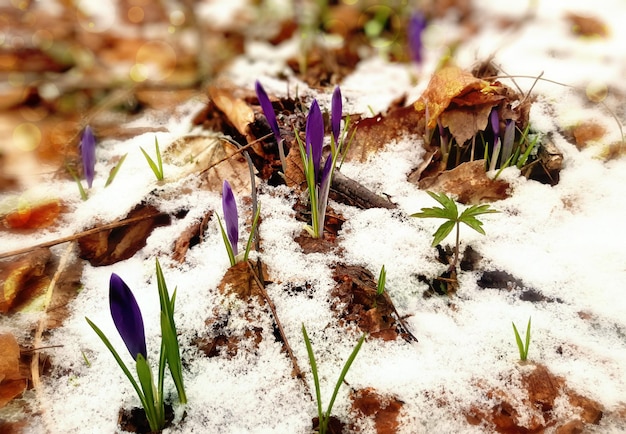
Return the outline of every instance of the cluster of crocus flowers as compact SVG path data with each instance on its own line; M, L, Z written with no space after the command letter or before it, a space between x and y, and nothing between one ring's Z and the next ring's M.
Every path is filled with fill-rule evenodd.
M297 134L296 137L298 141L306 179L312 217L312 223L304 228L315 238L322 238L327 204L332 177L337 159L341 155L344 142L341 132L342 106L342 99L340 89L337 85L334 91L331 101L331 152L322 166L322 160L324 136L324 124L322 114L317 100L313 100L307 117L305 135L305 141L304 145Z
M224 218L224 225L218 215L218 221L231 266L233 266L238 262L243 261L247 261L252 242L254 236L260 213L260 206L255 212L249 237L244 251L240 256L238 247L239 235L239 225L237 204L231 187L227 180L224 180L222 194L222 207Z
M161 430L165 425L164 396L163 392L165 365L167 364L178 393L180 403L184 404L187 400L182 377L182 365L173 314L176 290L170 299L159 261L156 262L157 278L161 308L161 324L162 340L159 360L158 381L156 388L148 360L144 324L140 308L131 290L121 277L114 273L110 276L109 289L109 301L110 311L114 324L136 365L138 383L124 362L109 340L97 326L86 317L86 320L110 351L137 393L145 412L151 431L155 432Z

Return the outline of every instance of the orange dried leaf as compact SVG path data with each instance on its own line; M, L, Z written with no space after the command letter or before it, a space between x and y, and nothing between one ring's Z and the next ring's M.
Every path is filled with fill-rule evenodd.
M428 113L427 124L428 128L434 128L440 115L446 110L452 101L469 93L476 90L487 95L492 89L491 85L486 81L475 77L469 72L454 66L450 66L441 69L434 74L429 83L426 90L414 104L414 108L421 113Z
M44 274L46 266L51 256L49 249L38 249L11 261L5 261L0 263L0 312L8 312L15 303L20 293L30 286L29 283L34 282Z
M4 226L10 229L30 230L44 228L53 225L62 211L63 205L61 201L57 199L52 199L39 202L34 202L20 198L16 207L4 216L3 220Z
M4 407L9 401L18 396L26 389L26 381L20 373L19 368L20 349L15 337L11 334L0 334L0 408Z

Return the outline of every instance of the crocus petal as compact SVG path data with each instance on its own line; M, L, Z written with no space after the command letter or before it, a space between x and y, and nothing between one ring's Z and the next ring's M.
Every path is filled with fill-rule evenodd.
M491 112L490 117L490 121L492 129L494 136L494 144L496 139L497 138L499 137L499 115L497 109L494 108Z
M281 137L274 109L268 96L261 84L257 79L255 86L256 94L264 114L274 135L276 142L279 143L281 139Z
M238 242L238 211L234 195L228 181L224 180L223 184L222 199L222 204L227 236L230 242L232 250L234 255L237 256L238 252L237 246Z
M139 353L147 360L147 356L144 325L140 309L132 292L123 280L117 274L112 273L110 278L109 299L111 315L114 323L120 335L132 357L136 360Z
M335 143L339 143L338 142L340 131L342 115L342 97L341 92L339 86L336 86L333 93L331 103L331 128Z
M95 164L96 160L95 149L96 145L94 136L90 126L86 126L81 138L80 148L83 166L83 171L89 188L91 189L95 174Z
M422 35L427 23L424 15L419 11L412 14L407 27L407 39L410 53L413 61L419 64L423 61L423 46Z
M324 126L322 115L317 101L313 100L307 117L305 137L306 149L307 156L312 159L316 180L319 179L322 150L323 146Z

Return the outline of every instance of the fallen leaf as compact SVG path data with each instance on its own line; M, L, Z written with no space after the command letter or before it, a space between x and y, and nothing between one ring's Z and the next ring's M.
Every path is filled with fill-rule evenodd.
M129 258L146 245L146 240L154 228L170 224L170 216L161 213L155 208L151 206L139 205L129 213L126 219L141 219L113 229L100 231L94 234L84 236L78 239L78 244L80 251L79 256L89 261L91 265L96 266L110 265Z
M601 125L593 121L584 121L575 125L568 130L568 132L573 138L578 149L583 149L593 142L596 142L602 138L606 132L605 128Z
M376 431L376 434L393 434L397 432L399 427L399 414L404 403L396 397L382 394L371 388L366 388L351 392L352 406L352 410L360 414L359 416L373 417Z
M11 334L0 334L0 408L4 407L7 403L17 396L21 395L26 388L27 382L20 373L19 365L20 349L15 337Z
M442 172L435 176L422 179L418 183L420 189L438 192L444 192L455 197L458 202L468 205L474 205L504 199L508 197L509 184L502 180L489 178L485 171L485 160L475 160L475 161L463 163L453 169ZM411 183L415 181L410 179Z
M490 92L491 86L487 81L474 77L471 73L454 66L448 66L437 71L432 77L425 91L414 104L415 110L422 115L427 114L427 125L429 129L435 128L440 115L445 111L454 99L459 100L465 95L473 91L477 91L487 94Z
M39 287L47 285L47 279L42 280L48 262L51 256L50 250L46 248L38 249L14 259L0 262L0 312L6 313L12 308L17 301L20 294L32 285Z
M57 220L64 208L63 202L58 199L48 199L36 202L22 197L17 199L17 203L12 210L7 213L2 219L4 228L23 231L44 228L52 226Z
M346 154L346 160L364 162L372 155L381 150L392 141L400 138L406 135L423 135L423 126L420 128L419 122L422 117L410 106L391 109L386 115L379 114L374 117L356 120L348 133L347 137L351 136L353 130L356 129L353 140Z
M565 17L571 26L570 29L576 35L588 37L601 37L603 38L608 36L608 30L606 24L599 19L595 17L582 15L570 12Z
M441 122L443 126L449 129L450 133L454 138L457 144L464 144L473 137L480 131L484 131L488 124L489 116L493 108L493 104L485 104L467 108L458 108L444 111L441 116Z

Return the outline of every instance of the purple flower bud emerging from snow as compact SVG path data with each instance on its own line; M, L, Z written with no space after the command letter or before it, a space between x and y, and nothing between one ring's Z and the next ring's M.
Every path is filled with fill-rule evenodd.
M94 135L89 125L88 125L83 132L80 144L80 150L82 159L84 176L87 181L88 187L91 189L95 174L95 164L96 160L95 149L96 144Z
M336 86L333 93L331 103L331 129L335 144L338 144L340 132L342 115L342 97L341 92L339 86Z
M226 227L226 231L232 250L234 256L237 256L238 252L237 246L238 242L238 211L234 195L228 181L224 180L223 184L222 199L222 204L225 223Z
M421 65L423 58L423 44L422 35L427 23L424 15L421 12L417 11L412 14L407 27L407 38L410 54L413 61Z
M258 80L257 80L255 84L255 88L257 97L261 106L263 112L267 120L274 135L276 141L278 144L281 140L280 133L275 113L273 107L269 98L267 94L262 86Z
M497 109L494 108L491 112L490 117L490 121L492 129L494 136L494 144L495 142L498 137L499 139L499 115Z
M147 355L144 326L140 309L132 292L126 284L117 274L113 273L110 278L110 284L109 299L111 315L114 323L120 335L132 357L136 360L139 353L147 360Z
M313 100L307 118L305 136L305 150L308 158L312 159L316 182L319 183L321 179L320 167L322 154L324 131L324 124L320 108L316 100Z

